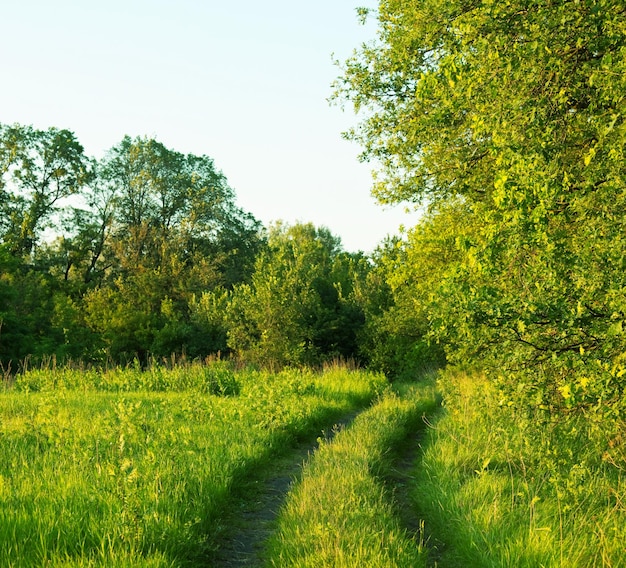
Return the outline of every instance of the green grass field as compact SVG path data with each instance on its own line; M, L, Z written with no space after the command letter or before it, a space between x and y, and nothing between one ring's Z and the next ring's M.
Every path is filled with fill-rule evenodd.
M295 459L294 448L318 439L319 445L295 477L257 562L266 567L417 568L421 566L456 567L626 567L626 514L623 472L605 466L588 472L570 487L557 484L540 465L528 440L498 410L497 393L483 376L445 372L438 384L444 396L444 409L440 409L434 381L426 377L413 384L389 384L382 375L336 367L320 372L289 370L274 374L255 371L234 371L219 362L206 366L97 371L47 370L28 372L0 393L0 567L66 566L157 567L236 566L224 560L224 544L238 520L235 511L256 499L258 472L271 476L278 463ZM409 492L393 484L401 453L412 445L414 464L408 475ZM329 438L318 437L337 421L356 416L352 422ZM405 525L407 509L422 523L418 529Z
M227 506L234 487L261 464L269 462L298 438L309 436L338 417L368 403L387 383L382 376L361 372L352 373L336 369L323 374L289 371L274 375L266 373L242 373L224 378L238 394L230 396L210 394L206 386L206 369L199 367L158 372L160 380L148 385L149 376L136 369L112 372L110 377L93 372L89 378L74 371L39 371L21 378L12 389L0 394L0 566L184 566L205 565L220 542L222 510ZM167 392L159 386L178 377L186 380L186 386Z
M442 568L459 566L527 568L548 567L571 568L626 567L626 479L624 472L602 464L589 471L572 470L565 483L554 478L550 470L542 466L547 460L525 435L500 409L496 390L483 375L447 372L441 384L445 395L445 411L429 433L422 459L415 473L412 503L426 520L426 526L432 535L431 548L437 548L438 565ZM587 441L581 439L578 446L569 450L583 456Z
M387 487L384 479L392 466L394 454L400 445L407 443L407 437L424 427L423 415L435 411L436 399L432 382L427 382L402 389L402 395L390 390L369 409L360 414L351 426L337 434L332 441L324 443L305 465L301 481L294 487L280 516L278 530L269 545L268 564L275 567L321 568L325 567L418 568L425 565L425 552L418 535L410 534L401 524L396 506L404 506L393 502L393 487Z

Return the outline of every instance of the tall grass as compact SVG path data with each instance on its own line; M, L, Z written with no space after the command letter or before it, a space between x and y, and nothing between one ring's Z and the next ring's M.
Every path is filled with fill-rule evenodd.
M601 467L589 472L578 472L585 480L568 489L555 483L550 471L537 465L547 461L532 455L535 451L524 434L500 407L496 392L483 376L456 373L447 375L442 382L447 408L446 413L431 431L422 462L417 471L413 496L415 505L427 521L427 528L442 541L438 566L525 567L611 567L626 566L626 502L623 491L625 478ZM585 453L584 440L579 447L569 449Z
M321 568L326 567L401 567L414 568L425 565L423 550L419 539L402 528L394 510L392 496L381 479L389 467L390 450L402 442L409 432L419 428L422 414L431 411L436 406L432 386L413 386L402 397L388 390L372 408L359 415L350 427L340 432L330 441L325 441L305 465L301 480L293 489L280 515L278 530L268 545L268 564L277 567Z
M144 376L139 369L82 372L66 370L28 372L17 379L14 388L0 394L0 567L65 566L148 566L153 567L206 565L219 543L223 529L221 511L228 506L232 490L258 466L285 451L291 441L315 431L375 396L385 379L365 372L328 376L290 370L277 375L255 372L235 374L224 368L209 370L199 367L152 371ZM222 373L217 388L210 387L217 372ZM165 389L164 385L177 385L176 393Z
M54 364L43 365L39 368L29 368L18 374L14 381L14 388L21 391L32 392L71 390L110 392L129 392L140 391L163 392L178 392L194 390L203 393L229 395L238 393L239 385L231 366L227 361L216 360L206 364L195 362L170 366L154 364L143 370L138 362L125 367L112 366L102 369L95 367L83 369L62 366L58 367Z

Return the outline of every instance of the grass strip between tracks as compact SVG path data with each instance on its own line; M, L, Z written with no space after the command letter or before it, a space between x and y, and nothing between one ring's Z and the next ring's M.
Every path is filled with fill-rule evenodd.
M425 554L419 534L412 534L402 526L390 488L385 484L384 479L392 466L395 452L415 430L423 427L422 415L433 412L437 404L433 384L428 381L389 390L369 409L358 416L350 427L339 433L329 442L323 442L304 467L301 480L293 489L280 515L278 530L268 543L268 565L284 567L295 566L307 568L366 566L370 568L395 566L415 568L425 565Z

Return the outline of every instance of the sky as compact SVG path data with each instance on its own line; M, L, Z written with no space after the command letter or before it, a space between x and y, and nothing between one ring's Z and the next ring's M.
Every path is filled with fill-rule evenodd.
M341 72L333 61L347 59L359 45L376 37L376 24L359 25L356 6L376 6L373 0L318 0L314 3L297 0L165 0L5 0L0 2L0 123L31 125L38 129L61 128L73 131L89 156L100 158L126 135L153 137L175 151L210 156L235 191L237 204L268 226L274 221L315 223L340 237L346 250L370 252L388 235L398 234L400 225L414 226L416 213L406 213L404 206L382 207L371 195L371 165L358 162L359 146L342 138L341 133L359 122L348 103L344 109L328 103L333 81Z

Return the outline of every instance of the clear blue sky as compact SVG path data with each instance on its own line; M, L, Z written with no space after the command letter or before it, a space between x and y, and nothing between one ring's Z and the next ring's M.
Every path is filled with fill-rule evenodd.
M371 167L357 162L359 147L342 139L340 133L358 121L348 106L346 111L328 105L332 81L340 73L331 54L342 61L362 42L373 38L376 25L360 26L356 18L355 6L376 4L373 0L319 0L313 3L295 0L53 0L15 0L0 3L0 122L30 124L42 129L52 126L73 130L89 155L99 158L126 134L153 136L173 150L210 156L235 190L238 204L267 225L275 220L312 222L327 227L342 239L345 249L370 251L388 234L396 234L399 224L414 225L416 216L403 213L403 208L385 209L371 197Z

